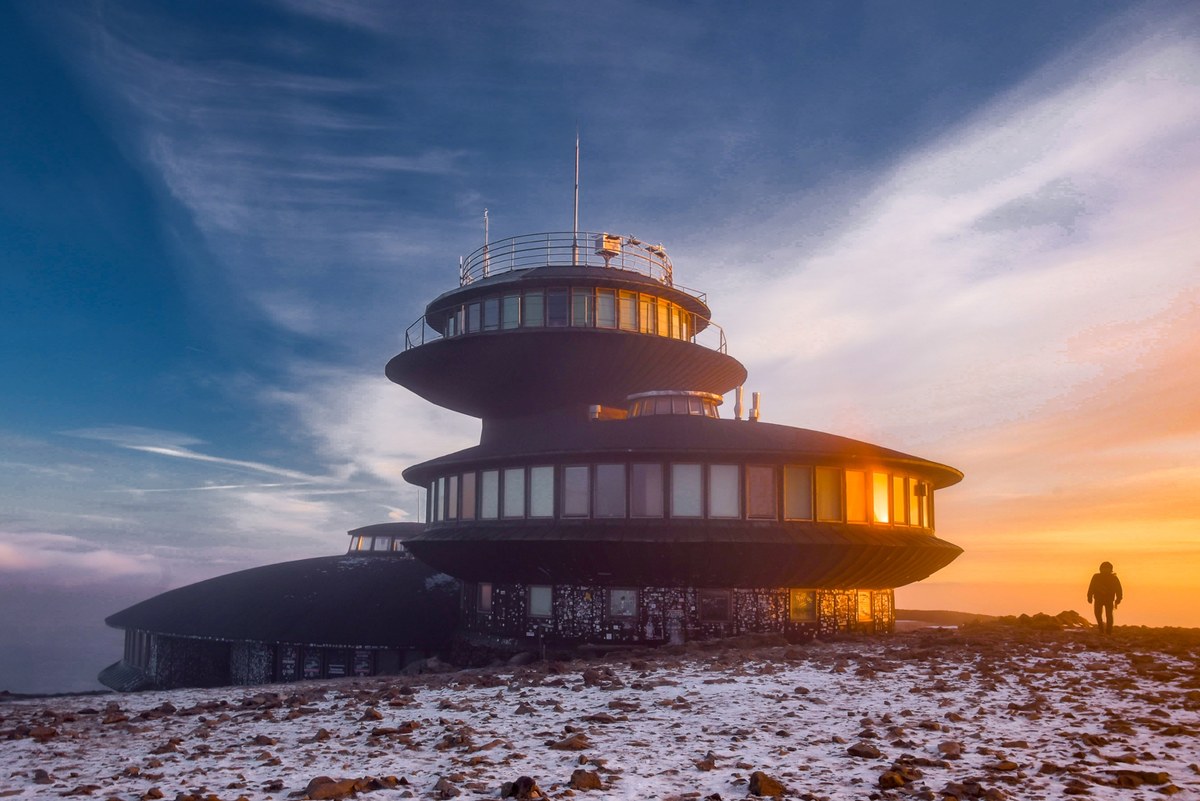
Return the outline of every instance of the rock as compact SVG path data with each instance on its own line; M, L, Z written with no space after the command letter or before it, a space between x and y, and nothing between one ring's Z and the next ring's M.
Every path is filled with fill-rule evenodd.
M761 771L756 771L751 774L748 789L750 794L760 796L780 797L784 795L786 791L784 785L776 779Z
M558 741L550 743L549 747L556 750L578 751L589 748L591 744L585 734L578 732L570 735Z
M600 790L604 789L601 779L598 772L592 772L581 768L574 770L569 781L569 786L574 789L587 791L588 790Z
M513 798L522 801L529 799L541 799L546 797L533 778L526 776L522 776L512 782L505 782L501 788L501 798Z
M341 799L353 794L356 790L356 779L344 779L336 780L327 776L317 776L310 780L305 790L305 794L308 799L320 800Z
M53 780L49 773L43 769L35 769L32 779L34 784L44 785L51 784Z
M452 798L461 795L462 791L455 786L447 777L440 777L438 781L433 787L432 792L435 798L444 799Z
M601 673L597 668L589 667L582 672L581 677L585 686L596 686L600 685L603 677Z
M875 759L881 756L880 750L872 744L861 741L847 748L847 753L854 757Z
M956 741L943 741L937 745L938 752L944 757L948 759L960 759L962 756L963 748L962 744Z
M906 783L903 777L899 772L893 770L889 770L881 774L878 780L879 787L882 789L894 789L902 786Z

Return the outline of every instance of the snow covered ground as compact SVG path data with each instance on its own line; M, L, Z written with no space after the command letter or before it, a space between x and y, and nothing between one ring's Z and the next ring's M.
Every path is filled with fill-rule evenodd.
M336 797L353 789L371 801L393 798L498 798L505 783L528 775L549 798L690 799L745 798L756 770L783 784L788 798L1058 799L1071 795L1108 799L1200 798L1200 630L1123 629L1109 639L1090 631L1049 631L986 627L960 631L928 629L884 638L845 639L794 646L692 646L588 660L409 677L0 702L0 797L25 799L59 797L273 799L304 797L316 776L360 781L311 785L313 796ZM756 775L754 790L772 789Z

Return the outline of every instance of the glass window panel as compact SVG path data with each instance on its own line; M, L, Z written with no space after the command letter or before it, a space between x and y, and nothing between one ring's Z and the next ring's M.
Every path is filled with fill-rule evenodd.
M888 489L888 476L884 473L872 473L872 510L875 523L890 523Z
M499 298L486 298L483 303L483 330L495 330L499 328L500 320L500 302Z
M616 294L614 290L598 290L596 297L596 323L598 327L607 328L617 328Z
M687 408L689 415L701 415L703 411L701 399L693 397L687 399L688 404Z
M933 530L936 526L936 509L934 499L935 494L932 486L928 486L926 502L927 527Z
M914 479L908 478L906 482L908 490L909 506L909 524L916 526L921 526L921 518L918 491L919 482Z
M444 519L445 505L445 477L437 479L434 516L435 521L439 521Z
M476 474L473 472L461 475L461 493L462 497L461 508L461 517L465 520L471 520L475 519L476 509Z
M892 510L892 522L898 524L908 524L908 519L906 509L906 499L905 482L904 477L896 475L892 480L893 486L892 499L893 503Z
M812 468L808 466L787 465L784 469L784 518L791 520L812 520L813 516L812 489Z
M599 518L615 518L626 517L626 507L625 464L597 464L595 470L595 495L593 509L593 516Z
M572 308L571 317L571 326L587 327L592 325L594 299L591 289L573 289L571 295Z
M660 398L655 398L655 414L662 415L670 415L672 410L671 398Z
M481 473L481 481L480 494L481 498L480 509L480 518L485 519L496 519L499 515L499 474L497 470L488 470Z
M552 289L547 291L546 296L547 325L553 327L563 327L568 325L569 319L569 296L566 289Z
M702 622L728 622L731 618L731 595L728 591L716 590L698 590L699 617Z
M674 338L680 338L680 319L679 314L680 310L678 306L672 305L670 308L671 317L670 315L670 335Z
M689 321L692 313L685 311L681 311L680 320L680 338L685 340L689 338L689 332L691 328Z
M612 617L635 617L637 613L637 589L609 589L609 597L608 614Z
M670 316L669 302L659 299L657 303L657 333L662 336L669 336L670 328L669 320Z
M505 329L517 328L520 323L520 309L521 299L520 295L508 295L503 298L501 314L501 327Z
M404 550L402 541L398 539L393 538L391 542L391 551L402 551Z
M530 468L530 503L529 516L547 518L553 516L554 491L554 468L550 466L539 466Z
M453 312L447 317L445 335L448 337L452 337L457 335L459 312Z
M847 522L867 523L867 504L866 473L863 471L845 470L846 491Z
M776 519L777 510L775 470L772 466L750 465L747 468L747 508L748 516L752 518L769 519Z
M545 299L542 290L525 292L523 298L524 306L521 323L525 327L540 327L544 325L544 307Z
M687 397L671 397L672 405L671 414L684 415L688 414L687 403Z
M535 585L529 587L529 615L535 617L552 617L552 602L553 594L551 586Z
M857 618L859 622L871 622L873 619L872 606L872 597L870 592L857 592Z
M447 518L453 520L458 519L458 507L459 497L458 475L448 477L447 490Z
M655 333L655 321L656 317L655 298L651 296L643 295L639 295L640 305L639 330L645 333Z
M741 516L740 503L739 476L739 465L710 465L709 470L708 497L709 517L718 518L736 518Z
M671 469L671 517L701 517L703 513L702 504L702 479L701 464L672 464Z
M492 613L492 584L486 582L478 584L478 599L477 608L480 613Z
M623 291L619 293L619 326L622 330L633 331L638 330L638 309L636 293Z
M635 464L630 467L632 472L630 489L631 513L633 517L652 517L659 518L663 516L663 481L662 464Z
M590 490L590 471L587 465L569 466L564 468L563 497L563 517L587 517L590 512L589 502Z
M477 303L468 304L467 311L467 321L466 332L471 333L475 333L481 331L481 305Z
M816 502L817 520L822 521L842 521L842 484L841 471L836 468L817 467L815 471L816 487Z
M922 482L918 482L920 495L916 498L920 516L920 525L927 528L931 527L927 502L931 489L929 485Z
M816 590L792 589L789 594L790 598L789 618L791 622L815 622L817 619Z
M503 499L503 517L508 518L516 518L523 517L525 513L525 468L511 468L504 470Z

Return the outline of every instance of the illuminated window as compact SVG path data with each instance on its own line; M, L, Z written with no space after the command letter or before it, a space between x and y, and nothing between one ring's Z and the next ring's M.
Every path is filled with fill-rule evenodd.
M540 327L544 325L544 307L545 301L543 292L539 290L524 293L523 298L524 308L521 317L521 324L525 327Z
M815 622L817 618L816 590L792 589L789 592L789 621L794 622Z
M650 517L659 518L663 516L663 485L662 464L632 464L631 469L630 496L632 517Z
M866 480L866 473L863 471L845 470L846 488L846 503L847 521L854 523L865 523L868 519Z
M608 616L613 617L633 618L637 616L637 589L609 589Z
M626 516L626 509L625 464L598 464L595 468L595 495L592 515L597 518L621 518Z
M817 521L842 521L842 484L841 471L836 468L817 467L815 471Z
M812 487L812 468L808 466L787 465L784 469L784 515L787 520L812 520L813 516Z
M571 326L588 327L592 325L594 300L591 289L573 289L571 293Z
M908 490L909 504L909 523L914 526L920 526L923 524L920 506L920 499L918 495L920 484L917 480L910 478L906 480Z
M552 603L553 591L551 586L539 585L529 586L528 593L528 600L529 616L534 617L543 617L547 618L552 616Z
M617 328L616 292L612 290L602 290L597 290L596 301L596 323L599 328Z
M590 512L589 502L590 488L590 474L589 467L585 465L579 466L569 466L564 468L563 496L563 517L587 517Z
M737 518L741 516L739 482L739 465L709 465L708 501L709 517L716 518Z
M500 324L500 299L495 297L485 299L483 303L483 330L495 330L499 328Z
M679 307L672 304L670 308L670 331L670 335L675 338L681 338L680 315L680 311Z
M872 509L875 523L890 523L888 488L888 475L883 473L872 473L872 480L873 493L872 498Z
M506 329L518 328L520 322L520 313L521 295L505 295L502 302L501 317L501 328Z
M657 310L657 333L662 336L670 336L670 305L666 300L659 299L656 304Z
M462 497L461 506L461 518L465 520L471 520L475 519L476 511L476 474L473 472L461 475L461 493Z
M702 479L701 464L672 464L671 469L671 517L699 517L703 516L702 499Z
M499 474L497 470L488 470L481 473L481 481L480 494L481 498L480 509L480 518L485 519L496 519L499 515Z
M478 593L477 610L481 613L486 613L490 614L492 611L492 600L493 588L491 583L484 582L478 585Z
M874 618L872 610L872 592L857 592L857 618L859 622L871 622Z
M519 518L525 516L525 468L512 468L504 470L503 503L503 517L508 518Z
M746 469L747 477L747 512L749 517L763 519L775 519L777 514L776 501L775 469L770 466L748 465Z
M550 466L539 466L530 468L530 502L529 517L546 518L553 516L554 489L554 468Z
M563 327L568 325L569 319L569 296L566 289L552 289L547 291L546 298L547 325L553 327Z
M453 520L458 518L458 506L459 486L458 475L448 477L447 484L447 518Z
M892 495L892 521L897 524L908 524L908 517L906 511L906 500L905 481L904 477L896 475L892 479L893 490Z
M697 596L699 619L703 622L728 622L732 616L732 606L731 593L726 590L699 590Z
M638 331L638 310L637 297L636 293L625 291L619 292L619 326L622 330L631 331Z
M640 312L639 321L639 330L644 333L655 334L656 306L655 298L647 295L639 295Z

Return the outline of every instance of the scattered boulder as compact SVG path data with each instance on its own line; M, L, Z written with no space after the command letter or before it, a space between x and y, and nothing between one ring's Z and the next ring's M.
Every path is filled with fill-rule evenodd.
M872 759L878 758L882 755L879 749L875 745L861 741L850 746L846 749L848 754L854 757Z
M501 788L501 798L513 798L519 801L525 801L529 799L542 799L547 797L538 786L535 780L528 776L522 776L511 782L504 782Z
M754 771L750 777L748 790L750 794L760 796L779 797L784 795L786 791L784 785L776 779L761 771Z
M569 781L569 786L574 789L586 791L589 790L602 790L604 787L598 772L588 771L582 768L574 770Z

